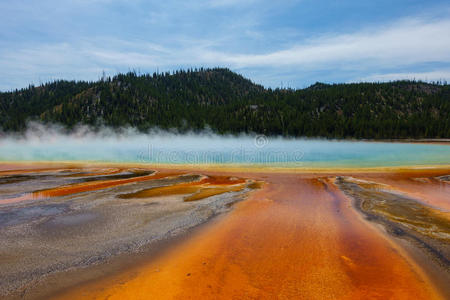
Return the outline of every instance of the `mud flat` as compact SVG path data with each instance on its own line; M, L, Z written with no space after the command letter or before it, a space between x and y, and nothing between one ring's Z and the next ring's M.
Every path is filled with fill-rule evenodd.
M144 168L81 167L34 169L21 170L17 165L15 169L0 171L0 245L0 298L46 298L55 291L91 277L82 274L92 272L99 277L117 257L129 257L156 248L219 214L229 210L232 204L243 199L247 193L255 188L255 181L227 176L206 176L200 173L149 170Z

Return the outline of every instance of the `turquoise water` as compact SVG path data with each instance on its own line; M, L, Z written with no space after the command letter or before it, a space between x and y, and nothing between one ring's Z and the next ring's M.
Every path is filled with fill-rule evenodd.
M164 133L144 135L136 134L114 135L110 136L93 134L65 136L60 134L22 139L12 138L4 138L0 140L0 161L88 161L111 162L127 162L173 164L207 164L211 163L228 164L251 164L277 166L312 167L343 166L357 166L366 167L420 165L450 164L450 146L444 145L337 141L273 138L262 136L256 136L224 137L210 134L202 135L181 135Z

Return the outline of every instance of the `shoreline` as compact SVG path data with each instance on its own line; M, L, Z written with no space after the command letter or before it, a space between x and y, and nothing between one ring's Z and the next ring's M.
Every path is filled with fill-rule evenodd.
M429 144L430 144L450 145L450 139L441 138L435 139L414 139L406 138L404 139L376 139L378 140L370 139L349 139L349 141L355 141L374 142L378 142L397 143L411 143L416 144L414 143Z
M344 167L340 166L324 167L284 167L264 165L232 164L157 164L153 163L125 162L111 162L89 161L14 161L0 162L0 173L10 171L14 171L14 167L17 166L22 168L28 166L32 170L34 166L38 165L58 167L102 166L121 167L138 167L153 168L161 170L189 171L198 170L228 172L268 173L352 173L373 173L396 172L414 172L438 170L446 170L450 169L450 163L446 164L403 165L397 166L386 166L370 167L348 166Z

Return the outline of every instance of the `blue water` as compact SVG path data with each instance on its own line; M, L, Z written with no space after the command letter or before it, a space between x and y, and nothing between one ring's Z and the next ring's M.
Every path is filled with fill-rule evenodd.
M7 138L0 140L0 161L88 161L111 162L127 162L171 164L252 164L274 166L310 167L345 166L353 167L358 166L365 167L450 164L450 146L442 145L396 143L362 142L269 138L262 136L223 137L211 134L201 135L181 135L164 133L146 135L136 134L114 135L110 136L89 134L82 136L73 135L69 136L59 134L40 137L29 137L25 139Z

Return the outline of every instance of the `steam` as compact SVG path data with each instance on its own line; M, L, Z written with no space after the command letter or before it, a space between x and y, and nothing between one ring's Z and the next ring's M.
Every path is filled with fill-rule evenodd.
M28 124L28 128L24 134L0 135L0 161L88 161L111 162L126 162L156 164L229 164L320 167L333 166L384 166L438 164L450 163L450 147L445 145L378 143L322 140L316 139L291 139L253 134L225 135L217 135L207 128L201 132L181 133L175 130L163 130L156 128L145 134L131 127L114 130L108 127L92 128L81 124L69 132L64 127L56 125L47 125L33 122Z

